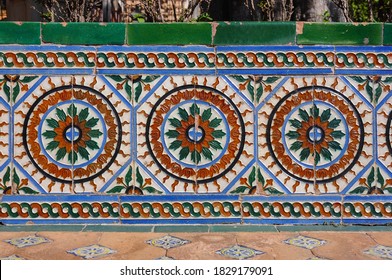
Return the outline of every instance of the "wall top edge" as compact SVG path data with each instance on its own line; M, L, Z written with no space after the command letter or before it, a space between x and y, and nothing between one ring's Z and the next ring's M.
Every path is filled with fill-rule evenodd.
M231 22L187 23L52 23L30 22L10 22L2 21L0 25L0 45L12 44L21 45L44 45L49 44L68 45L190 45L226 46L245 45L335 45L360 46L373 46L392 45L392 23L341 23L283 22Z

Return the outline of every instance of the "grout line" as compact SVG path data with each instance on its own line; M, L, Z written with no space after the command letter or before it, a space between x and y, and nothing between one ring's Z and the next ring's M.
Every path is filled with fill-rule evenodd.
M381 245L367 232L365 232L366 237L367 236L378 245Z

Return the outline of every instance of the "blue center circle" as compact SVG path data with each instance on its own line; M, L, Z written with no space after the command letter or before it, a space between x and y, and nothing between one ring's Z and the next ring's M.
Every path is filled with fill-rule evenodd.
M70 142L74 142L78 141L81 137L82 136L81 133L80 129L78 127L72 126L74 127L70 127L65 130L65 139Z
M325 134L323 130L319 127L315 126L308 130L308 138L310 141L311 142L315 143L319 143L323 141L325 136Z
M197 127L192 127L188 129L187 133L187 137L192 141L197 143L202 141L204 137L204 132L200 127L196 128Z

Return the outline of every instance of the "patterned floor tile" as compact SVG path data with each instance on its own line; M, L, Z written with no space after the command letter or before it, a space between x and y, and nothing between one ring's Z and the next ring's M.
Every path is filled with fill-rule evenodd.
M312 249L323 245L327 243L325 240L321 240L313 238L311 238L303 236L296 236L298 237L291 238L284 241L284 243L295 246L308 249Z
M367 254L381 258L392 259L392 247L388 246L378 245L376 246L371 248L363 252L366 254Z
M229 247L216 251L216 254L224 256L231 258L238 259L243 260L241 259L246 259L255 257L257 255L261 255L265 253L261 251L250 248L240 245L235 245L230 247Z
M26 260L26 259L17 255L10 255L12 256L3 257L5 258L0 258L0 260Z
M16 238L5 240L3 241L19 248L20 248L37 245L44 243L49 243L52 241L44 237L34 236L28 236L26 237Z
M111 249L100 245L95 244L90 246L77 248L73 250L67 251L69 253L81 257L85 259L89 259L107 256L108 255L116 253L117 251Z
M169 249L177 247L190 243L191 241L175 237L168 235L165 236L160 238L159 238L146 241L146 243L152 245L156 247L164 248L165 249Z

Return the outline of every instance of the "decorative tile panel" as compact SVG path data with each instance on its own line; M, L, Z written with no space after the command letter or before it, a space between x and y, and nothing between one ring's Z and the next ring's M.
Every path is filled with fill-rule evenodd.
M4 240L4 242L8 243L17 247L20 248L38 245L44 243L48 243L52 241L44 237L35 236L34 234L34 236L30 236L18 238L8 239L10 240Z
M85 259L90 259L108 256L108 255L116 253L116 251L101 245L94 244L94 245L83 247L77 248L73 250L67 251L67 253L73 254L77 256L81 257Z
M148 240L147 239L146 243L151 245L157 247L165 249L169 249L178 247L190 243L190 241L175 237L173 236L167 235L165 236L160 238Z
M212 224L226 223L285 224L349 224L353 223L386 224L392 222L392 171L391 125L392 115L392 59L390 46L336 46L260 45L257 40L271 41L266 38L253 39L228 33L227 29L242 30L241 24L229 25L217 23L193 26L204 33L192 38L206 45L163 45L165 38L155 44L143 37L139 41L149 45L126 45L135 42L131 37L124 38L124 45L105 44L96 46L80 45L60 45L60 39L50 38L52 45L10 45L0 46L0 191L3 195L0 202L0 219L4 224L39 223ZM297 24L297 29L306 32L297 36L310 45L313 39L307 28ZM295 26L289 23L285 38L276 38L277 42L296 42L290 32ZM372 43L380 42L382 36L378 33L371 38ZM132 27L117 26L116 30L138 31ZM224 46L232 36L240 40ZM44 28L63 30L60 24ZM122 43L122 37L117 35L115 44ZM381 30L382 25L374 24L374 30ZM249 25L253 30L258 28L258 23ZM184 24L179 30L188 28Z
M256 255L260 255L266 253L261 251L250 248L240 245L236 245L231 247L221 249L221 250L216 251L216 254L231 258L242 260L243 259L247 259L255 257Z

